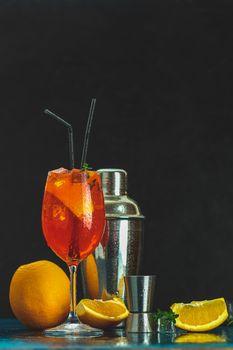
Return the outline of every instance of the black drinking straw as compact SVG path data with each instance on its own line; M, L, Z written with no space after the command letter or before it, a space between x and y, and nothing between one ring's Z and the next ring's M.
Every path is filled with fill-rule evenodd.
M73 135L73 130L72 125L67 122L60 117L49 110L47 109L45 109L44 112L45 114L50 116L57 120L62 124L67 127L69 140L69 150L70 166L72 170L74 167L74 152Z
M82 151L81 166L81 170L86 162L86 159L88 147L89 138L91 126L93 118L95 108L96 100L95 98L92 98L91 104L90 106L88 120L87 122L85 134L83 147Z

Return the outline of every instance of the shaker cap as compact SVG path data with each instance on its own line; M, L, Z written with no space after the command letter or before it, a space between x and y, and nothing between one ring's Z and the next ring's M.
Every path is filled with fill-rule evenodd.
M104 195L111 196L117 196L126 195L127 193L127 173L126 171L122 169L117 169L109 168L107 169L99 169L98 172L100 174L101 178L102 186Z
M144 219L144 217L141 213L140 209L138 205L134 200L127 196L127 172L122 169L106 168L108 169L99 169L98 172L100 174L104 196L106 217L109 219L121 218L122 219Z

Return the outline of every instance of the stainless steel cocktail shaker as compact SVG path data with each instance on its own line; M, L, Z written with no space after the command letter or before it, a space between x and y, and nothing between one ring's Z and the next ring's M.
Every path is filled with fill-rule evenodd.
M88 257L81 265L82 272L84 297L89 298L97 298L108 299L115 295L122 298L126 302L125 294L124 275L130 275L139 274L141 265L144 224L144 218L136 202L127 196L127 172L121 169L100 169L98 171L101 177L105 201L106 219L106 228L101 242L93 254Z

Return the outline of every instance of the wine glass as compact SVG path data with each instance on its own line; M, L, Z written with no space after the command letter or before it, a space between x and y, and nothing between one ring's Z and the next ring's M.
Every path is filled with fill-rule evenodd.
M79 263L92 253L101 240L105 225L105 218L104 199L101 184L100 175L95 171L74 169L70 170L61 168L49 172L46 183L43 201L42 212L42 225L44 236L48 245L55 253L59 257L68 265L70 273L70 289L71 295L70 312L66 321L63 325L48 329L45 332L52 335L74 334L81 337L90 336L100 336L104 331L80 323L75 310L76 306L76 274Z

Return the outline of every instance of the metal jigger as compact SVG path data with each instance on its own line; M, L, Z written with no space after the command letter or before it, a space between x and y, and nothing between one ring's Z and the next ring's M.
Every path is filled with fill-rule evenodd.
M156 276L139 276L141 275L133 276L125 276L124 278L126 289L126 295L128 308L130 313L127 319L126 324L126 332L130 333L141 333L139 332L147 333L156 332L156 323L152 315L155 286Z

